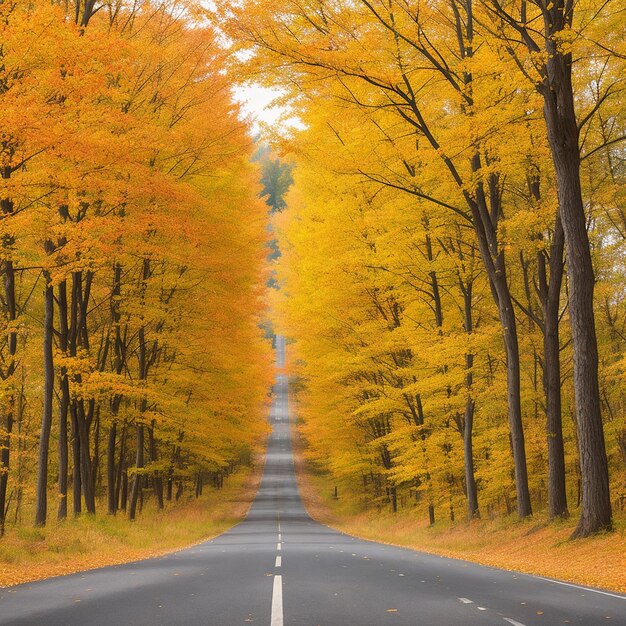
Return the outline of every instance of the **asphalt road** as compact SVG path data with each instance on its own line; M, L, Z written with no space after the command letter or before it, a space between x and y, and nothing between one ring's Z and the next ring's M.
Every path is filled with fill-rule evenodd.
M246 520L214 540L167 556L22 585L0 591L0 624L77 625L272 625L294 624L310 626L395 625L450 626L454 625L551 626L558 624L626 624L626 596L620 595L359 540L330 529L310 519L302 506L295 480L289 429L287 380L279 374L274 387L275 398L271 414L273 429L269 442L266 466L260 489ZM279 339L278 361L281 365L283 345Z

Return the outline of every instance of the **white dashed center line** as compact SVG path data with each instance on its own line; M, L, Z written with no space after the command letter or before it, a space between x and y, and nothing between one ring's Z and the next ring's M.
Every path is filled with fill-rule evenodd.
M282 547L281 549L281 543L279 543L281 542L277 543L277 550L280 551L281 551Z
M271 612L271 626L283 626L283 611L282 588L282 576L278 575L274 577Z
M461 602L465 604L469 604L473 603L473 601L467 598L462 597L458 598L460 602Z
M525 625L513 619L504 617L503 619L507 622L513 626L525 626Z
M282 558L281 556L277 556L276 558L275 567L281 567L282 563Z

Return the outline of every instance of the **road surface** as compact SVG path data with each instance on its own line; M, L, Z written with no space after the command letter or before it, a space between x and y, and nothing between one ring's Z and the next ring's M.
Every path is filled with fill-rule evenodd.
M168 556L26 584L0 591L0 624L77 625L262 625L343 626L412 625L434 626L473 625L524 626L568 624L626 624L626 596L591 589L355 539L312 521L305 512L297 490L291 448L286 377L278 375L275 383L267 461L260 489L246 520L218 538ZM284 343L278 338L278 366L282 365Z

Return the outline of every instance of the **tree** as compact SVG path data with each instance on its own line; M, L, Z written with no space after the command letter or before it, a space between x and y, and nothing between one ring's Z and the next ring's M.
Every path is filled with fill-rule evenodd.
M209 476L217 489L228 474L249 463L264 431L271 358L259 324L264 310L266 206L259 198L258 175L251 161L254 146L231 98L225 66L226 51L216 44L216 32L205 22L205 10L192 2L142 5L132 3L57 5L19 2L3 9L3 137L3 160L0 270L4 277L0 355L2 438L0 489L2 525L11 506L21 518L22 492L36 494L35 524L46 524L52 476L58 479L58 518L65 519L71 506L75 514L97 514L104 493L108 513L131 509L136 516L149 489L159 507L165 507L175 481L178 493L193 485L199 496ZM58 440L58 459L49 453L50 442ZM33 458L23 441L36 442ZM10 431L14 419L18 425L18 437ZM9 445L19 444L9 458Z
M574 537L583 537L599 531L611 529L612 519L607 461L602 421L598 379L598 354L594 308L594 276L580 176L581 152L579 131L600 106L600 101L579 124L574 99L571 38L575 10L572 2L558 1L547 6L540 2L522 3L519 15L517 6L505 6L498 2L486 3L502 25L502 30L510 29L513 34L507 36L507 42L520 36L530 55L546 55L533 62L533 81L543 100L543 112L552 159L556 173L560 215L564 232L569 283L569 312L574 350L574 370L578 439L583 480L581 516ZM535 10L544 27L542 34L527 27L529 9ZM519 59L515 48L510 42L507 48L523 69L525 63ZM606 89L603 99L610 97L614 84Z

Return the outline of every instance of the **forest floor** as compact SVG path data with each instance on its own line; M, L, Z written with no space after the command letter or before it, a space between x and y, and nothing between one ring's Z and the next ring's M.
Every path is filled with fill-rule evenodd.
M244 518L257 491L264 465L259 460L253 469L242 470L226 479L223 489L217 490L206 486L201 497L158 511L149 501L135 522L130 523L122 511L115 517L102 513L95 517L84 516L62 522L51 521L44 529L25 524L7 528L5 536L0 541L0 587L111 565L160 556L202 542L226 531ZM101 503L100 511L107 506Z
M547 519L539 515L528 521L520 521L511 517L455 523L439 523L430 528L409 509L397 513L366 510L341 498L335 500L326 478L315 474L302 459L300 442L296 441L296 467L299 487L307 512L316 520L331 527L361 538L482 564L614 591L626 592L626 520L623 513L616 520L617 531L585 539L569 540L576 523L576 516L568 520L548 523Z

